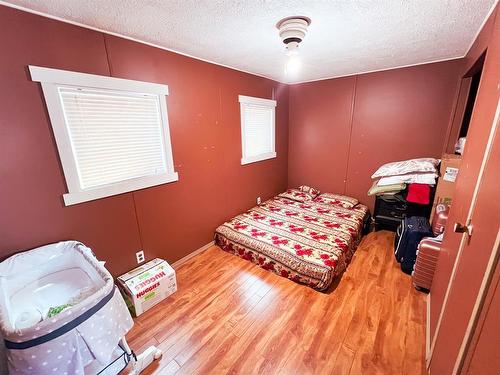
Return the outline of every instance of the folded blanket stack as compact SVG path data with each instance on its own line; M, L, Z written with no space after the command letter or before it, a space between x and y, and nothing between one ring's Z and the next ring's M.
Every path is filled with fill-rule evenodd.
M404 190L408 185L408 193L407 200L414 203L429 204L430 186L436 185L436 179L438 176L437 167L440 163L440 159L428 158L420 158L383 164L371 177L375 180L372 186L368 192L368 195L392 195Z
M400 183L385 185L377 185L378 181L374 181L371 187L368 192L369 197L370 196L375 195L393 195L398 193L406 188L406 184L404 183Z

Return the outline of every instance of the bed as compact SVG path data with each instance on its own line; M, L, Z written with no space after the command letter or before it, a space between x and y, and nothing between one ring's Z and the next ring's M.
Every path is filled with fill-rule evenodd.
M367 207L359 203L353 198L328 193L319 195L317 191L306 186L298 189L289 189L285 192L242 214L237 216L218 227L215 233L215 243L224 250L256 264L279 275L321 291L326 290L335 278L345 270L351 259L362 236L363 229L369 215Z

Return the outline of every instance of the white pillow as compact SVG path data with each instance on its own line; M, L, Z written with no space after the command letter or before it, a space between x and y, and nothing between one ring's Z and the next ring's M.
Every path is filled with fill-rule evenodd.
M416 174L408 174L404 175L383 177L378 181L377 186L385 186L394 184L405 183L409 184L410 183L417 183L424 184L435 185L436 181L437 175L436 173L418 173Z
M371 177L372 179L380 177L393 176L419 172L431 172L435 173L437 171L436 168L440 161L439 159L429 158L421 158L419 159L412 159L408 160L389 163L382 165Z

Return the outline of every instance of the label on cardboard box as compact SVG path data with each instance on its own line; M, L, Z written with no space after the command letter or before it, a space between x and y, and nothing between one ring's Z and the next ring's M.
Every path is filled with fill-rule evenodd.
M175 271L166 261L159 258L157 258L118 277L117 283L130 311L134 316L138 316L172 294L177 290Z
M445 172L443 176L443 179L444 181L455 182L456 179L458 174L459 169L458 168L450 167L446 167Z

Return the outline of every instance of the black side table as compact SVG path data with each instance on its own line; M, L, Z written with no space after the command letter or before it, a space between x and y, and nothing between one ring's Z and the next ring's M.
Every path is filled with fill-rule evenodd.
M427 205L418 204L409 202L408 203L404 197L406 196L405 192L400 193L390 196L381 195L376 197L374 210L375 230L386 230L395 231L401 222L402 219L409 216L422 216L429 218L432 207L434 193L434 189L432 189L430 203Z

